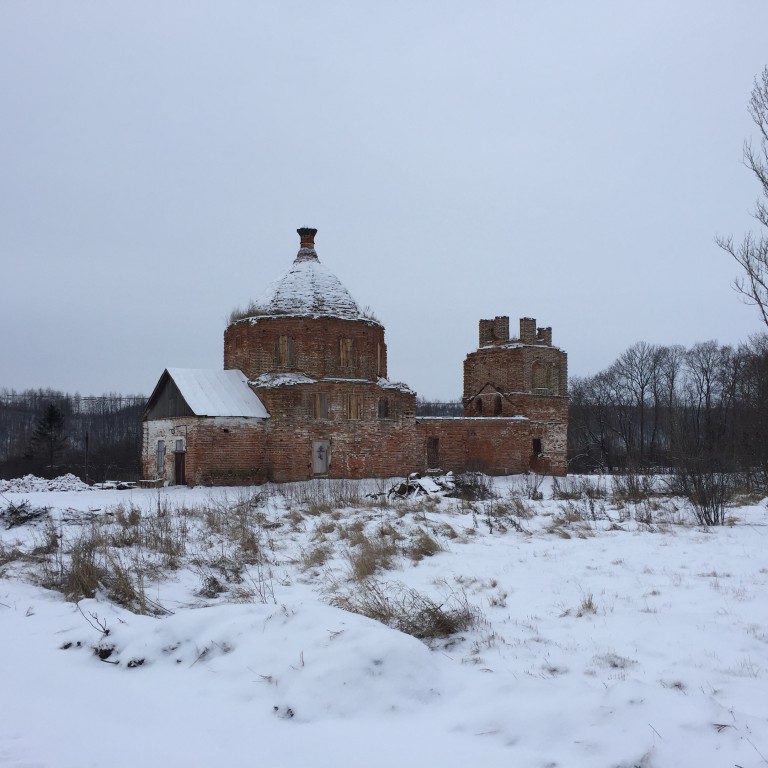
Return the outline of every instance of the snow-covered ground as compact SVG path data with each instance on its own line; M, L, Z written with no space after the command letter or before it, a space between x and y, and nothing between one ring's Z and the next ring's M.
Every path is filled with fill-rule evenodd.
M768 515L764 502L733 508L729 526L707 529L695 526L682 501L666 498L633 505L604 500L554 500L549 482L540 501L527 501L520 479L504 478L496 481L497 500L468 502L444 498L379 505L364 500L338 507L344 497L356 499L360 485L322 483L248 489L187 489L0 492L0 510L24 503L47 511L28 523L0 531L0 765L34 767L301 766L590 766L758 766L768 764ZM475 625L448 638L423 641L332 605L361 594L367 551L379 565L373 584L411 587L445 606L469 604L475 615ZM38 585L57 579L78 541L98 530L113 546L95 555L132 578L149 616L118 606L103 590L76 603Z

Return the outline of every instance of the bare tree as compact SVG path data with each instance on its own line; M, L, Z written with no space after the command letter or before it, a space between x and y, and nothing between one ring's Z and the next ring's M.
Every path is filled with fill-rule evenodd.
M754 174L761 186L761 192L752 215L763 228L758 234L747 233L740 243L735 243L732 236L716 238L717 244L734 258L745 273L734 281L734 287L744 298L746 302L758 307L764 323L768 327L768 233L768 168L768 65L755 80L748 108L749 113L758 130L758 142L744 141L743 157L746 167Z

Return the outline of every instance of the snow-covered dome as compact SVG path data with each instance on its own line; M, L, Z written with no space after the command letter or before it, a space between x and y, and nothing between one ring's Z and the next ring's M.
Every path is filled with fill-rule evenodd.
M371 318L365 316L348 291L336 276L320 262L314 247L314 239L317 229L301 228L297 230L301 238L301 247L291 268L284 276L273 284L254 304L252 308L259 314L328 316L355 320L364 319L370 322Z

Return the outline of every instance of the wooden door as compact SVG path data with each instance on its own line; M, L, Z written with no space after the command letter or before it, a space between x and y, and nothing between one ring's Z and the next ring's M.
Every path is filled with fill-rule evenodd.
M175 462L175 470L174 481L176 485L183 485L186 483L185 474L185 452L174 452Z

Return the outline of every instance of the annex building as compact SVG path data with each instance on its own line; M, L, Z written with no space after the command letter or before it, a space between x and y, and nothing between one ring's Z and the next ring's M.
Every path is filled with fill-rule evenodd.
M480 471L496 475L532 470L559 475L566 474L567 390L567 354L553 345L551 328L537 328L535 319L521 318L518 336L511 337L508 316L479 321L479 347L464 360L463 417L422 417L416 415L416 393L405 384L389 380L384 326L361 309L340 281L319 261L314 242L316 229L300 228L300 251L286 274L241 317L234 318L224 333L224 370L166 368L143 412L143 477L173 484L239 484L269 481L285 482L316 477L347 478L400 476L416 471Z

